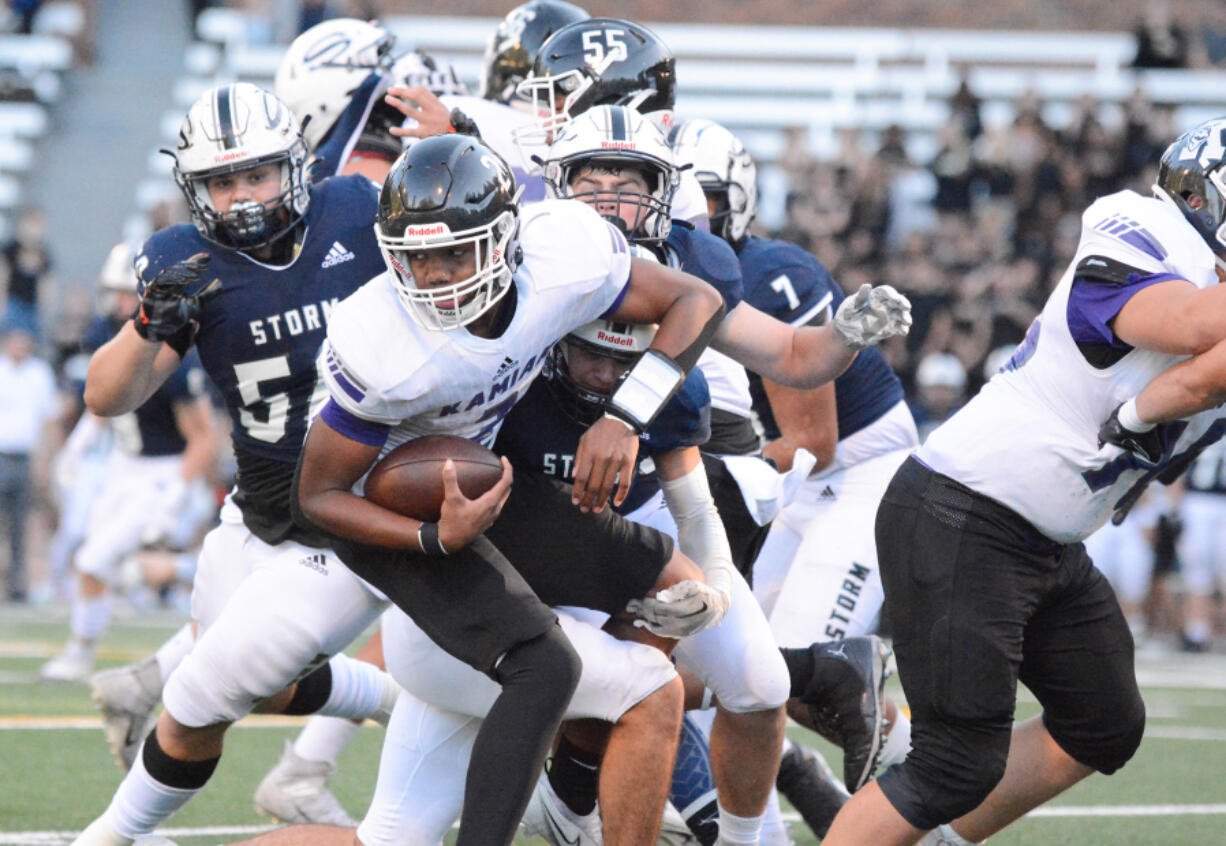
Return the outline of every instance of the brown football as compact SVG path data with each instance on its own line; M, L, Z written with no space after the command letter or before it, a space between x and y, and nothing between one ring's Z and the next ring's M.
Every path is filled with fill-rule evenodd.
M437 522L444 497L442 470L446 459L454 460L460 489L469 499L478 497L492 488L501 478L502 466L498 457L490 450L472 440L446 435L432 435L409 440L394 449L373 466L365 483L364 494L366 498L385 508L418 520Z

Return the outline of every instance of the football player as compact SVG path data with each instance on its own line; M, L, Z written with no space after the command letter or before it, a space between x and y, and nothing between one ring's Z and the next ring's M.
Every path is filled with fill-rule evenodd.
M492 150L468 136L449 134L421 140L401 156L384 185L376 227L389 269L335 310L323 354L333 394L307 441L299 482L299 501L306 517L337 535L340 554L402 607L441 647L501 683L501 692L475 741L460 829L461 842L510 842L576 680L577 660L546 602L580 604L615 613L656 585L680 582L651 605L665 629L680 635L715 623L726 609L726 595L701 580L700 571L657 534L621 521L605 507L614 486L619 502L628 490L638 432L679 385L723 311L718 293L684 275L632 262L625 239L583 204L550 203L519 217L513 173ZM512 490L509 463L500 485L476 500L464 500L444 469L449 496L437 525L399 516L348 492L381 453L412 436L448 432L491 444L504 418L542 366L546 351L571 328L604 313L626 319L661 321L655 343L602 418L584 435L570 496L541 477L521 473ZM606 808L604 837L610 842L641 842L654 836L652 782L666 779L680 713L679 684L659 690L677 710L654 733L610 740L624 771L626 806ZM382 836L380 822L368 816L358 831L364 842ZM447 555L445 568L427 559Z
M789 469L799 448L818 457L803 488L772 524L770 536L754 565L755 593L767 613L779 645L797 647L816 641L861 636L876 631L883 600L872 527L881 495L901 461L920 441L900 382L877 349L868 348L830 384L807 390L792 389L753 372L749 374L754 409L768 439L763 451L780 467ZM671 141L679 163L690 165L706 194L713 232L735 249L744 275L744 301L795 327L826 325L845 298L842 290L814 257L791 243L752 236L749 229L756 213L756 164L733 133L713 122L696 118L679 125ZM881 763L885 767L904 759L909 743L909 722L890 702L885 717L891 723ZM873 761L847 756L844 777L852 790L871 776ZM802 796L792 799L820 838L832 818L832 809L807 808ZM799 765L799 748L788 751L783 771Z
M93 673L97 643L109 625L113 589L122 561L140 548L169 541L190 542L195 532L195 520L184 521L200 511L194 506L216 454L216 437L199 357L190 351L175 371L136 411L110 420L116 446L107 462L106 481L95 497L85 540L74 557L78 586L73 601L70 639L63 652L43 665L39 675L48 680L83 682ZM129 321L137 306L137 278L132 266L133 250L124 243L111 250L101 281L110 296L111 313L98 316L86 330L82 345L90 350L100 347Z
M1110 586L1089 560L1080 541L1135 499L1152 479L1181 473L1191 457L1226 431L1219 410L1156 427L1140 446L1120 435L1138 428L1136 403L1116 408L1184 356L1205 353L1226 336L1226 287L1221 286L1223 207L1219 190L1226 122L1215 119L1180 136L1162 156L1153 198L1125 190L1096 200L1083 214L1080 243L1067 269L1012 358L960 412L937 429L895 475L879 510L876 530L882 579L891 616L900 675L913 714L912 749L906 760L854 795L836 818L825 844L976 843L1094 772L1114 773L1132 757L1142 738L1146 713L1133 672L1133 638ZM1013 726L1017 681L1024 682L1044 708L1041 716ZM1128 451L1099 437L1101 423L1108 439L1139 447Z
M216 766L225 728L255 708L298 714L318 712L358 719L388 714L398 689L388 676L373 666L336 654L375 619L387 603L334 557L323 534L294 525L289 506L293 472L309 418L326 397L314 359L336 303L380 267L380 255L372 227L377 202L376 189L364 176L338 177L312 187L306 175L307 153L296 119L285 105L253 85L238 83L209 90L191 107L180 129L173 171L192 215L192 224L170 227L151 236L135 260L142 287L139 311L90 361L84 400L92 412L110 417L138 408L174 372L193 345L230 412L239 483L222 509L221 524L205 538L194 588L192 614L199 633L194 647L166 680L163 711L106 811L78 837L79 844L127 844L162 823L204 786Z

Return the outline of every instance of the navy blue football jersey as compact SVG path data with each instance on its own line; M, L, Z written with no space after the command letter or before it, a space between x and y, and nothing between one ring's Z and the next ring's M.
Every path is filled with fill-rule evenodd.
M574 457L580 439L588 427L575 420L557 398L547 376L536 379L525 395L510 411L504 421L494 447L495 452L508 458L514 466L542 473L567 482L573 481ZM710 400L705 379L699 371L692 370L680 390L661 411L649 429L640 436L639 467L627 498L618 511L629 513L651 498L659 488L652 467L643 463L654 455L705 443L710 435L709 416Z
M744 299L750 305L782 321L798 327L814 322L824 314L828 320L844 298L844 293L829 273L810 253L791 243L750 236L738 254L744 276ZM870 347L861 351L851 366L835 380L838 434L843 439L867 427L904 399L903 386L878 349ZM780 434L758 375L751 373L750 380L754 406L769 440Z
M240 252L221 248L204 240L192 225L180 225L155 233L145 244L135 263L143 283L154 278L160 271L201 251L211 254L206 279L220 278L222 290L204 303L195 340L203 367L221 394L232 421L232 435L238 467L238 498L249 528L268 543L276 543L290 535L289 488L309 421L329 396L314 363L334 305L385 269L373 230L379 190L364 176L345 176L328 179L313 187L301 245L294 260L286 266L265 265Z
M742 267L735 252L724 240L707 232L697 230L689 222L674 220L666 243L678 257L680 269L705 281L717 290L724 299L725 313L730 313L742 300L744 291Z

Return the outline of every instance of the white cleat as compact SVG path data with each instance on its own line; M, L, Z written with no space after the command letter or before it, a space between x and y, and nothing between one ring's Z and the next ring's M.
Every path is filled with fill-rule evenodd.
M92 650L70 643L62 654L56 656L44 663L40 669L39 674L42 679L48 681L80 683L87 681L94 669L94 656Z
M698 846L699 841L691 831L683 818L670 802L666 804L660 832L657 841L657 846Z
M539 778L522 820L526 834L538 836L554 846L603 846L602 825L598 807L589 814L578 815L565 805L550 785L547 777L543 772Z
M161 672L153 655L137 663L100 671L90 678L91 695L95 705L102 713L104 730L111 755L123 770L130 769L141 744L152 728L156 718L155 709L160 699L162 687Z
M287 741L281 758L258 785L254 795L255 811L282 823L313 823L355 828L358 823L351 818L328 788L328 779L335 770L335 766L326 762L311 762L301 758L293 750L292 742Z

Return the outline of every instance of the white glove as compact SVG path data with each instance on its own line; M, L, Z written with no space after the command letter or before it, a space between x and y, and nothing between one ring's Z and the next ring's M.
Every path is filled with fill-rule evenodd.
M669 588L659 591L656 596L630 600L626 608L637 616L634 625L647 629L657 636L680 639L716 625L722 620L730 604L730 598L727 593L700 582L684 580Z
M852 349L858 350L878 343L887 338L898 335L906 335L912 322L910 301L890 285L872 286L866 283L853 296L845 298L838 308L833 321L833 328L841 343Z

